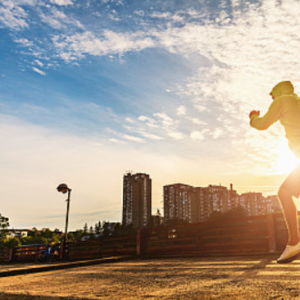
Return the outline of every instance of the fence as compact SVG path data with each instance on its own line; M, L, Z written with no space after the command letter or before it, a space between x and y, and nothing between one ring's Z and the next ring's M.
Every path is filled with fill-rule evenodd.
M70 242L67 246L68 256L70 259L93 258L102 257L114 255L136 255L136 236L135 236L117 237L112 237L102 238L95 240L90 241L74 242Z
M182 255L187 254L204 255L221 254L225 255L232 254L246 254L274 252L283 250L287 241L287 229L282 214L274 214L272 215L251 217L211 222L190 224L178 226L164 226L153 228L139 230L136 236L124 237L117 237L100 238L100 240L68 243L68 256L70 259L91 258L102 257L112 255L145 255L149 256L166 255Z
M45 250L46 249L46 245L39 244L37 245L24 245L20 247L16 248L13 249L12 260L21 262L24 261L34 261L37 255L41 250Z
M273 214L271 215L250 217L227 220L219 220L214 222L198 223L176 226L164 226L139 230L136 235L123 237L102 237L96 240L77 242L69 242L66 249L69 259L73 260L80 259L87 259L104 257L115 255L145 255L149 256L166 255L183 255L187 254L204 255L218 254L222 255L248 253L265 253L269 252L282 251L285 247L287 240L287 231L284 219L282 214ZM36 245L32 246L23 246L14 250L10 256L10 260L26 261L33 260L39 251L43 249L44 245ZM3 257L8 257L6 252Z
M183 226L169 227L162 228L158 230L146 230L143 238L144 242L141 253L146 255L185 254L200 254L204 255L211 254L219 254L265 252L275 251L276 250L272 242L274 234L271 230L269 223L273 221L273 216L260 216L243 219L227 220L222 223L218 222L214 222L193 224Z
M11 250L9 249L0 249L0 262L9 262L11 259Z

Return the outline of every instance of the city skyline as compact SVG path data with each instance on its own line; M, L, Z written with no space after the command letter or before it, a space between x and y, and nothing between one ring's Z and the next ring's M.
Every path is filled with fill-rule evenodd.
M233 188L233 184L230 184L230 188L219 185L209 185L206 187L196 187L181 183L177 183L164 186L164 222L167 223L174 219L183 220L192 223L205 222L209 220L214 213L225 213L232 211L241 207L247 216L252 216L265 215L283 211L276 195L272 195L264 197L261 192L249 192L238 194ZM236 215L237 218L242 216Z
M297 13L300 8L299 1L230 1L189 0L182 2L168 0L161 2L114 0L87 1L69 0L0 0L0 136L1 140L0 157L0 192L1 214L8 217L12 226L26 228L36 227L63 228L66 208L65 197L55 190L60 183L67 183L72 190L69 229L76 229L86 222L93 224L100 220L120 221L122 217L122 174L129 169L150 174L153 179L153 211L161 207L162 187L168 182L184 182L196 186L219 184L227 186L233 181L236 191L259 191L266 195L276 194L277 188L296 162L287 145L282 128L277 124L264 133L250 128L248 114L253 109L260 109L263 115L271 102L269 91L279 81L288 79L294 83L296 93L300 93L299 68L297 58L300 46L298 39L300 20Z
M262 192L255 192L247 191L240 194L233 188L234 184L230 183L230 188L221 185L209 184L206 186L194 186L184 183L170 183L162 187L163 191L163 207L152 208L152 187L150 175L145 173L132 173L132 171L127 171L123 177L123 189L122 218L119 220L110 220L106 218L102 220L97 220L96 225L99 221L111 223L119 223L125 226L132 224L136 228L147 227L151 217L155 216L154 210L159 211L164 223L174 219L179 219L187 221L190 223L203 222L207 221L213 212L218 212L225 213L240 206L245 209L245 213L249 216L264 215L281 211L281 207L277 195L272 195L264 196ZM181 214L170 214L167 202L171 200L169 196L169 190L178 187L184 193L177 198L175 205ZM85 222L81 226L71 230L78 230L87 225L95 225ZM18 230L25 227L19 227L9 226L10 230ZM42 229L46 227L37 228L37 226L24 229L29 231L33 228ZM146 209L141 206L142 202L147 203ZM128 209L128 202L130 202L130 209ZM145 188L148 192L142 192ZM147 217L143 216L146 212ZM167 214L164 213L167 209Z

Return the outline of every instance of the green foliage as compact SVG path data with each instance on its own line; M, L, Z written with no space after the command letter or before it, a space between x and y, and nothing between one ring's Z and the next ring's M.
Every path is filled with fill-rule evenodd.
M27 237L21 237L20 240L22 245L37 244L50 244L59 243L61 239L61 232L57 229L56 228L53 232L48 228L43 229L39 231L35 228L34 227Z
M19 238L13 237L13 238L6 240L5 245L8 248L16 248L20 246L21 246L21 242Z
M85 234L89 233L88 232L88 226L86 222L83 228L84 235Z
M68 232L68 241L71 242L81 241L83 236L84 236L84 231L81 229L71 232Z
M101 221L99 221L99 222L95 224L94 231L96 235L100 235L102 230Z
M0 247L7 247L7 243L6 245L7 239L6 239L8 232L8 230L7 229L9 225L9 219L5 217L0 214Z

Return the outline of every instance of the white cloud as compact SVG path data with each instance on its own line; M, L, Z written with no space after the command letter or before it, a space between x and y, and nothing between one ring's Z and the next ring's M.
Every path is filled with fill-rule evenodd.
M41 67L45 66L44 65L41 61L37 60L35 60L35 63Z
M194 104L194 106L199 112L203 112L204 111L208 109L205 107L205 106L197 104Z
M58 29L60 29L64 26L63 25L60 20L59 20L55 18L54 19L52 14L52 16L48 15L50 16L43 14L45 13L41 13L40 16L42 21L46 23L53 28Z
M132 123L133 125L134 121L134 120L130 118L126 118L125 121L129 123Z
M4 6L0 7L0 25L1 23L5 26L11 29L18 30L26 28L29 26L26 20L27 16L27 14L24 9L18 6L17 6L11 5L13 6Z
M46 14L40 11L40 17L43 22L48 24L50 26L55 29L66 29L71 25L75 27L83 29L81 28L85 27L77 20L71 17L69 17L62 11L55 8L53 8Z
M116 138L112 138L108 140L111 141L109 142L120 144L124 144L124 142L120 140L114 139Z
M134 14L138 15L142 17L146 14L145 13L143 10L136 10L135 9Z
M165 19L174 22L184 22L185 18L177 13L173 14L169 12L162 12L164 13L158 12L154 12L152 13L148 16L152 18Z
M181 105L181 107L180 105L177 109L177 115L181 116L179 115L185 115L186 113L186 108L185 107Z
M140 116L138 119L141 121L148 121L152 123L155 123L155 120L149 117L144 116Z
M126 140L130 140L129 141L141 143L145 141L144 140L136 136L125 134L120 134L122 133L118 134L118 136Z
M142 138L135 136L127 134L126 134L119 132L116 131L111 129L108 129L108 132L113 134L125 140L126 140L134 142L142 143L145 141Z
M174 120L165 113L156 113L153 115L162 121L162 125L164 125L166 127L172 126L174 124Z
M222 135L223 131L222 129L218 128L213 132L213 139L217 139L218 138Z
M194 124L201 125L206 125L207 123L202 120L201 120L197 118L193 118L191 119Z
M167 135L175 139L176 140L180 140L184 138L184 136L181 132L169 130L167 131Z
M94 33L86 31L82 33L77 33L71 36L67 35L54 36L52 40L61 58L67 60L79 59L88 54L96 56L101 56L111 54L121 54L130 51L137 51L154 46L154 42L151 38L145 37L140 33L117 33L106 29L100 36L94 34Z
M119 22L121 20L118 16L117 12L114 10L109 11L112 12L106 16L109 16L107 17L114 21Z
M55 4L60 6L73 5L73 1L71 0L50 0L51 3Z
M45 72L35 67L32 67L33 71L34 71L40 74L41 75L45 76L47 74Z
M158 127L157 123L153 118L145 116L141 116L137 118L139 119L137 120L143 121L141 122L146 122L146 125L151 128L156 128Z
M190 135L191 139L196 140L203 140L205 137L203 133L198 131L192 131Z
M157 118L157 122L160 123L161 123L161 130L163 130L164 134L176 140L179 140L184 138L184 134L177 129L177 121L172 118L165 113L156 113L153 115Z
M20 44L24 47L29 47L33 46L33 42L28 40L29 39L22 38L20 39L16 39L14 40L15 42Z
M139 131L139 132L143 137L154 140L163 140L163 138L157 135L147 132L143 131Z

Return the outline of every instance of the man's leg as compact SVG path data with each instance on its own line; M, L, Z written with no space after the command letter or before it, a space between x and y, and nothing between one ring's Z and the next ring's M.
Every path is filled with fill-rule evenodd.
M278 196L282 206L287 226L288 230L288 244L292 246L297 245L300 239L299 236L299 229L297 215L297 210L294 201L293 201L291 192L288 190L283 186L281 186L278 193Z
M287 178L281 186L278 192L278 197L281 203L283 210L288 230L288 244L286 248L280 257L277 261L279 263L286 263L290 262L298 257L300 253L300 245L299 230L297 214L297 209L292 197L299 197L300 193L300 164Z

